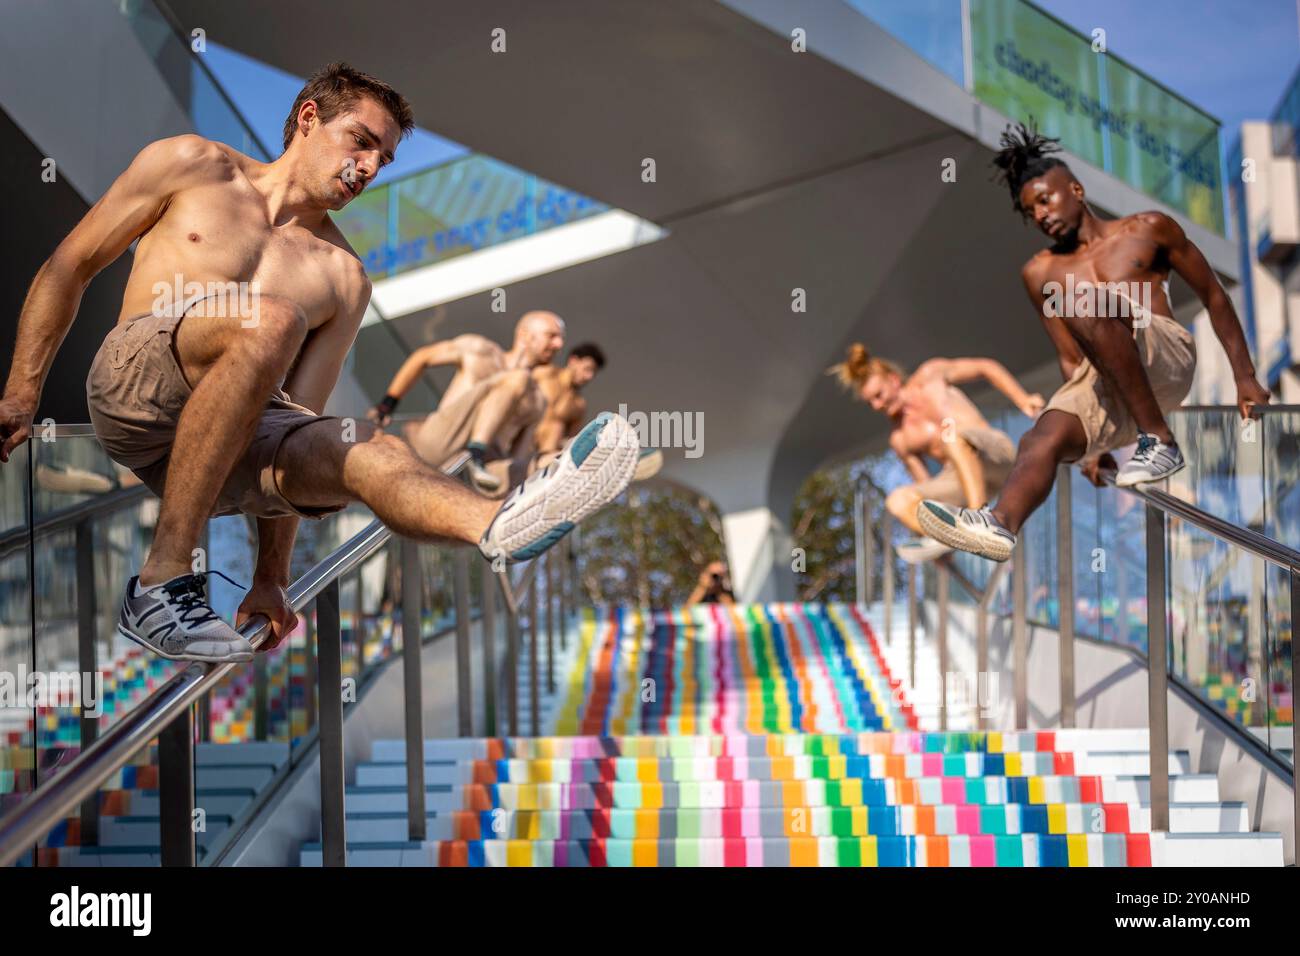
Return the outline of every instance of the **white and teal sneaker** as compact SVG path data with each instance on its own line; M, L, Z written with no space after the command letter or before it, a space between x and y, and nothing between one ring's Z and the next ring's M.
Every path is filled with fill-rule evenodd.
M637 482L647 480L659 472L664 462L663 452L657 448L642 448L639 453L639 457L632 481Z
M637 433L623 417L605 411L582 429L549 465L529 477L508 496L480 541L480 550L490 560L503 556L507 562L527 561L542 554L569 533L578 523L618 496L630 483L639 458L640 446Z
M1183 469L1186 463L1177 444L1166 444L1154 435L1143 433L1139 435L1137 449L1132 457L1120 470L1115 479L1116 487L1131 487L1139 484L1163 480Z
M1000 525L987 508L978 509L958 508L936 501L926 499L917 506L917 518L922 528L929 536L946 545L999 562L1009 560L1016 544L1016 536Z
M921 537L901 543L895 547L895 551L902 560L910 564L920 564L931 561L950 553L953 549L949 546L929 537Z

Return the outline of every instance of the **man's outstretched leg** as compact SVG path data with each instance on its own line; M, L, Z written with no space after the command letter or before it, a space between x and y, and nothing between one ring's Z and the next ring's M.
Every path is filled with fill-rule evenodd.
M1139 433L1137 451L1116 477L1116 485L1125 487L1166 478L1182 469L1185 462L1155 394L1128 321L1112 317L1076 317L1065 319L1067 326L1106 385L1110 394L1119 398L1129 413Z
M523 369L514 369L503 374L483 398L472 425L466 448L471 454L470 475L476 485L486 491L497 491L501 486L501 479L484 468L486 453L495 445L495 438L529 390L535 387L528 371Z
M1059 463L1078 460L1087 449L1087 436L1079 419L1073 414L1050 408L1021 439L1015 463L996 503L983 509L958 508L933 500L922 501L915 516L926 534L947 545L999 561L1008 560L1016 544L1016 536L1026 520L1049 496Z
M295 430L285 438L275 459L275 482L286 500L298 509L328 508L347 500L361 500L396 533L424 540L477 543L485 556L510 562L532 559L556 543L579 523L619 495L632 479L640 449L636 433L622 417L604 413L583 428L555 461L529 478L503 502L487 499L424 463L405 442L358 422L355 442L344 441L338 420L323 419Z

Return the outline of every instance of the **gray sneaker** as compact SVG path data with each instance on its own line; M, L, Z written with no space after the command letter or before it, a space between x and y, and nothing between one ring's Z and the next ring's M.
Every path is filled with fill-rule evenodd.
M252 660L254 652L250 643L211 609L206 600L204 574L179 575L159 585L141 586L136 575L128 581L117 628L120 634L166 659L200 661L210 663L243 662Z
M1017 541L1016 536L1002 526L986 508L976 509L958 508L933 500L924 500L917 507L917 519L923 530L931 537L945 545L1000 562L1009 560Z
M1131 487L1139 484L1162 480L1180 471L1186 463L1177 444L1166 444L1153 435L1143 433L1139 435L1137 449L1133 456L1120 470L1115 479L1116 487Z

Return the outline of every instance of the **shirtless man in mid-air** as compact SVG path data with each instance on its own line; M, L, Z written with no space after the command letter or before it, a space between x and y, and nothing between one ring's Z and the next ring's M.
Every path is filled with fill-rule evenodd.
M933 358L923 363L908 377L896 363L873 355L859 342L850 347L845 361L829 369L845 388L891 419L890 445L915 481L892 490L885 500L887 511L922 539L898 546L898 555L913 563L938 557L952 549L927 536L917 521L917 504L929 497L957 506L981 507L997 494L1014 459L1014 445L1006 434L991 427L968 397L956 386L983 378L1000 391L1024 414L1033 418L1043 406L1042 396L1028 393L1002 364L990 358ZM924 463L927 457L941 464L941 470L932 477Z
M636 433L618 416L601 417L571 443L559 465L502 503L486 499L420 461L407 444L371 426L321 415L358 329L372 289L360 261L328 216L362 193L414 125L410 107L388 84L341 64L331 64L306 82L285 122L283 155L268 164L192 134L148 144L39 269L20 314L14 357L0 407L0 462L29 437L47 374L90 280L138 240L119 318L94 358L87 381L88 406L97 437L112 459L129 468L163 499L151 548L140 572L126 583L118 632L166 658L214 662L251 660L252 645L207 605L204 576L191 568L201 530L210 515L244 513L256 516L258 547L251 587L238 610L237 624L256 614L270 619L272 647L294 628L295 616L285 597L299 518L324 516L360 499L396 533L422 539L475 543L492 559L527 560L545 550L626 486L636 465Z
M1269 403L1269 393L1258 383L1243 332L1231 302L1204 256L1175 220L1161 212L1143 212L1116 220L1102 220L1088 207L1083 186L1059 157L1057 142L1021 125L1005 131L996 160L1017 212L1034 222L1052 243L1022 267L1023 284L1058 354L1064 385L1054 394L1032 428L1023 436L1012 470L996 503L984 509L926 500L917 510L924 531L946 544L1001 562L1011 557L1022 525L1050 493L1060 463L1078 461L1093 484L1103 484L1102 470L1114 469L1113 451L1136 440L1138 449L1113 479L1120 488L1168 478L1186 464L1165 416L1189 393L1197 362L1193 336L1173 319L1167 284L1172 271L1183 277L1206 308L1215 333L1227 355L1237 385L1237 407L1244 420L1256 406ZM1075 300L1061 300L1062 290L1074 289Z
M586 418L588 405L581 392L606 365L604 352L595 343L583 343L571 348L564 368L548 365L538 366L532 373L547 402L546 411L537 429L537 453L532 469L543 468L557 457L568 440L578 433ZM658 448L642 448L632 481L643 481L657 473L663 465L663 454Z
M550 364L540 365L533 370L533 377L546 400L546 411L536 431L538 460L542 467L578 432L586 417L587 403L581 392L605 366L605 357L601 349L593 343L583 343L570 348L565 365L561 368Z
M547 365L563 346L565 327L559 316L547 311L529 311L516 324L512 346L509 352L483 335L466 334L418 348L401 366L380 402L370 412L368 417L382 426L389 424L393 409L426 368L452 366L456 371L436 410L421 422L411 423L404 429L405 436L421 459L438 468L465 450L472 456L467 472L478 489L489 494L502 494L519 484L528 474L537 448L536 433L548 403L532 375L535 368Z

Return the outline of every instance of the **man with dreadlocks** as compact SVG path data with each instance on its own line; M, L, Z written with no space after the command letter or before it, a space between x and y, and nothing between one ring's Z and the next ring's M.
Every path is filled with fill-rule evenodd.
M1065 163L1053 155L1059 143L1021 124L1005 131L995 163L1017 209L1053 242L1022 268L1022 280L1057 351L1064 382L1019 445L1016 461L996 502L981 509L961 508L927 499L918 506L917 520L928 535L948 545L1000 561L1010 558L1021 526L1050 493L1058 463L1078 461L1093 484L1101 485L1100 470L1116 468L1109 452L1137 440L1137 450L1114 480L1121 487L1165 479L1186 464L1163 413L1179 405L1190 389L1196 360L1192 336L1171 317L1167 277L1175 270L1191 287L1209 312L1211 324L1230 361L1237 387L1237 406L1244 419L1270 396L1259 384L1235 310L1207 261L1174 219L1160 212L1144 212L1116 220L1102 220L1087 206L1084 188Z

